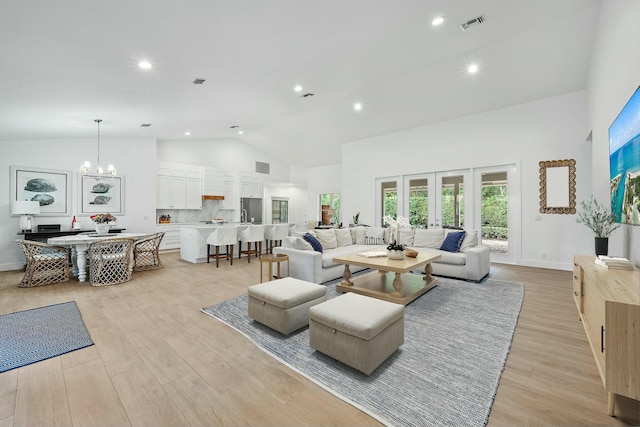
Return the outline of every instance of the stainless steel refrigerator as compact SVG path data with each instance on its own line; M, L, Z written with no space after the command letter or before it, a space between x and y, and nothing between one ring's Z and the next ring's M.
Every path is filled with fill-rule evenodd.
M241 211L241 222L252 222L256 224L263 224L262 207L262 202L263 202L261 198L241 198L241 203L240 207Z

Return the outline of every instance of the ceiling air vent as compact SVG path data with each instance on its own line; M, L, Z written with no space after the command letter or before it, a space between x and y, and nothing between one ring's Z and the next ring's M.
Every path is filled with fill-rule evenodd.
M483 15L482 15L461 24L461 27L463 31L465 31L472 27L478 26L479 25L485 22L486 19L485 19Z
M196 78L192 83L196 85L200 85L202 84L207 80L200 78Z
M150 127L153 125L149 123L144 123L139 126L141 127Z
M312 93L307 93L300 96L304 98L314 96L314 94Z
M270 174L270 164L268 163L260 162L256 161L255 168L256 173Z

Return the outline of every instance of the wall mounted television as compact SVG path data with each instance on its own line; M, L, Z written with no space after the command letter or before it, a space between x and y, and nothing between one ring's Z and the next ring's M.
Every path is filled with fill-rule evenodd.
M609 143L611 208L613 213L614 221L627 224L640 225L640 86L631 97L608 129Z

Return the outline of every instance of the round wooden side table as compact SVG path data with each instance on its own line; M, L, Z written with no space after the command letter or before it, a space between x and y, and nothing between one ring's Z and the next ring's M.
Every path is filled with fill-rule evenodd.
M290 266L289 259L288 255L284 254L265 254L260 257L260 283L264 282L263 281L263 263L268 263L268 273L269 281L273 280L273 264L277 262L277 279L281 278L280 269L280 264L285 261L287 262L287 277L290 273Z

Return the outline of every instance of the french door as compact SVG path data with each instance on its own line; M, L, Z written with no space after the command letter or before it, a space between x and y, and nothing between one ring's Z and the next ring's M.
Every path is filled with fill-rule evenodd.
M386 215L407 217L415 228L456 228L479 231L479 241L491 248L491 259L496 262L513 263L517 262L520 237L519 221L520 215L520 183L516 164L398 176L376 179L376 217L379 225L383 225L382 218Z
M468 213L471 206L467 206L464 195L469 176L469 170L456 170L452 171L440 172L403 176L404 197L402 201L402 215L409 218L412 225L421 228L466 228L465 218L469 217Z

